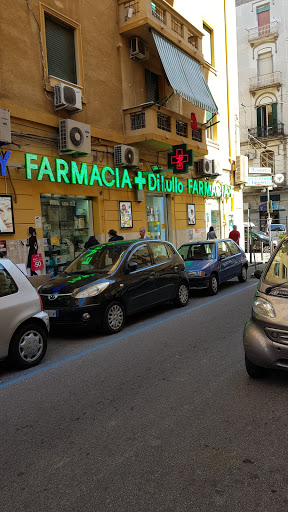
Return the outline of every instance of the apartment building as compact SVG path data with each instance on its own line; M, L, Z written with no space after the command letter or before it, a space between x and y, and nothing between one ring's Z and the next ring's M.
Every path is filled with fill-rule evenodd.
M231 225L242 221L242 189L235 185L234 172L239 143L237 136L238 109L235 100L236 82L228 82L235 75L236 47L227 45L228 38L235 41L235 8L221 0L221 14L211 2L206 2L206 16L201 11L201 6L184 14L184 3L160 0L108 0L80 3L75 0L47 1L32 0L11 2L3 0L0 37L1 51L0 145L1 149L0 204L0 240L8 256L17 263L26 263L27 257L26 240L29 226L35 228L41 253L45 262L45 272L54 275L79 253L92 233L101 242L107 241L109 228L115 229L126 239L137 238L140 227L144 225L152 238L171 240L177 248L184 242L205 237L209 224L214 224L219 236L227 236Z
M249 206L250 219L258 229L265 230L266 222L269 210L274 223L284 223L287 227L288 203L287 176L287 132L288 112L287 89L287 67L288 63L287 48L287 26L288 6L286 0L275 0L271 1L259 0L236 0L239 78L240 125L241 131L241 154L248 156L249 162L249 170L259 175L271 168L272 180L267 174L267 185L252 187L245 186L244 193L245 214L247 219Z

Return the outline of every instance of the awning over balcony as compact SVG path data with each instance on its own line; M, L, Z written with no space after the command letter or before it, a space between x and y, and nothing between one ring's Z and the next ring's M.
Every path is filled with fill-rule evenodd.
M201 66L197 61L179 49L174 45L157 33L153 31L153 37L163 65L169 81L175 92L194 105L215 114L219 112L204 76Z

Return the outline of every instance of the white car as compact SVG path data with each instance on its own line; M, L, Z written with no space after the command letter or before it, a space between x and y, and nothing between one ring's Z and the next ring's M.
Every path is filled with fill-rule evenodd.
M46 352L49 327L49 319L47 313L44 312L42 302L39 295L27 278L17 266L8 259L4 258L0 260L0 328L1 332L0 339L0 359L9 358L15 367L23 369L29 368L38 364L42 359Z

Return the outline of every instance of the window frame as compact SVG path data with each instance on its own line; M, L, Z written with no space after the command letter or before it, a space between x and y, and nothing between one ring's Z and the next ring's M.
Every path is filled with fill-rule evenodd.
M138 267L138 263L137 265L137 269L133 274L136 272L145 270L153 266L153 262L151 252L149 249L148 245L145 243L134 248L134 249L129 255L127 258L127 265L130 263L131 259L134 255L139 249L146 248L150 259L151 264L149 265L144 266L140 268Z
M83 61L81 26L79 23L47 6L40 2L40 25L42 44L43 50L45 86L47 91L53 91L54 84L63 83L77 88L82 89L82 94L84 94L84 84ZM66 25L74 30L74 39L75 61L77 83L75 84L67 81L59 77L54 77L53 75L49 75L48 66L46 39L45 16L48 16L55 19L55 21ZM82 95L82 101L85 100Z
M8 297L17 293L18 293L19 289L17 284L16 282L9 272L4 266L0 264L0 273L3 273L6 279L8 278L10 282L10 287L12 284L12 289L14 286L14 290L16 290L8 294L1 295L1 292L0 295L0 299L7 297Z
M209 66L215 67L215 62L214 43L214 30L212 26L205 20L203 18L202 23L202 31L204 35L203 34L202 41L202 54L205 61ZM211 58L211 62L207 61L203 52L203 41L206 32L211 34L210 35L210 48Z

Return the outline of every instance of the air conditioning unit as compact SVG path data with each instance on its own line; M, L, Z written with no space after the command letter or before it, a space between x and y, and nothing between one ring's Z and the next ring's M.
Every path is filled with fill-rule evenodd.
M131 39L130 53L130 57L132 58L136 58L140 60L147 60L149 57L149 49L147 44L139 38L135 37Z
M215 175L214 168L215 170L215 160L202 159L195 162L195 168L197 175L202 176L211 176Z
M59 150L60 154L64 153L68 154L77 153L84 155L88 155L91 154L91 138L90 125L75 121L71 119L65 119L59 121L59 137L60 141L59 146Z
M59 83L54 86L54 107L56 111L64 108L70 111L74 112L78 112L82 111L82 97L81 90L65 84Z
M0 145L9 144L11 143L11 134L10 115L10 111L5 109L0 109Z
M243 184L247 182L248 180L248 157L243 155L237 155L236 158L235 180L236 185L237 184Z
M115 166L129 166L138 167L139 165L139 152L136 148L125 145L119 145L114 147L114 162Z

